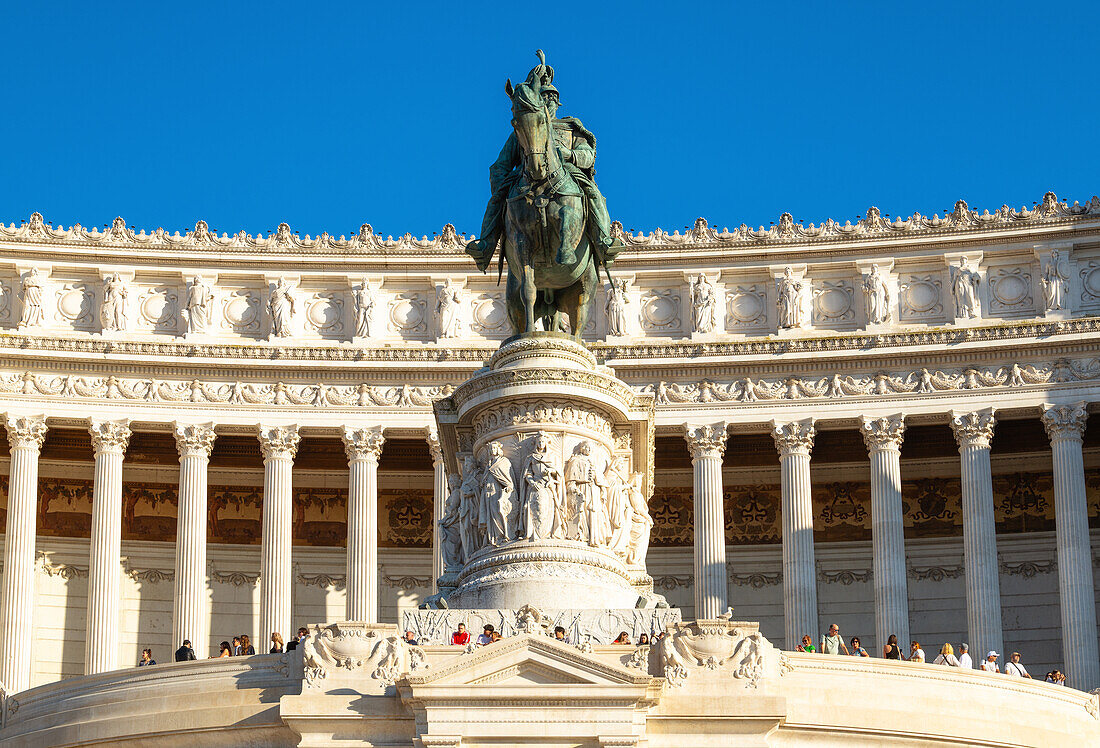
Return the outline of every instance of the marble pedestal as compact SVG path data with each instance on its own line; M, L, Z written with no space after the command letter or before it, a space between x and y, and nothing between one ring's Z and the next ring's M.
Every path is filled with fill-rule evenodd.
M461 481L448 498L443 522L444 546L451 548L431 608L513 610L528 604L552 610L650 608L664 602L654 591L644 563L651 522L646 504L652 492L653 432L653 395L634 392L582 344L559 333L531 333L507 340L483 368L436 405L437 430L448 471Z

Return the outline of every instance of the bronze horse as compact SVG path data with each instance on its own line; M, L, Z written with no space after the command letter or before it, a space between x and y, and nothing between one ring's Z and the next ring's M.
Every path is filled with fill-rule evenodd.
M518 334L536 331L536 320L541 320L546 331L567 331L562 313L567 314L573 337L578 340L587 322L589 311L598 283L597 257L586 234L585 200L581 189L564 166L554 139L554 126L544 101L542 87L537 76L514 87L509 80L505 89L512 102L512 121L517 141L522 149L522 174L508 193L504 229L504 255L509 269L506 291L507 308L514 331Z

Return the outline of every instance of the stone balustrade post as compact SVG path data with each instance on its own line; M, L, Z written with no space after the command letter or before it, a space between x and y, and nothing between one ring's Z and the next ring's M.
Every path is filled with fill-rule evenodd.
M128 419L111 421L91 420L89 426L94 454L94 470L88 589L85 675L110 671L117 668L119 640L122 502L122 480L123 458L131 433Z
M1052 445L1056 527L1056 536L1064 667L1068 685L1085 691L1100 687L1100 656L1097 643L1097 623L1082 445L1088 412L1084 403L1065 405L1049 405L1044 408L1042 419Z
M185 640L190 640L197 659L206 659L209 648L209 618L206 589L207 573L206 553L207 531L208 472L209 459L215 440L214 424L190 424L174 423L174 432L180 463L173 612L172 646L177 647Z
M257 429L264 461L264 491L262 512L260 628L255 643L257 652L266 652L271 633L278 632L286 639L291 632L291 620L293 577L292 556L293 493L292 486L293 463L300 441L297 425L279 426L260 425Z
M440 528L448 492L446 466L438 433L434 427L428 427L426 431L426 438L433 463L433 508L432 531L432 590L434 594L439 592L438 581L444 572Z
M875 600L876 652L882 649L891 634L897 634L899 644L910 641L906 565L904 542L904 512L902 503L900 453L905 426L902 414L885 417L862 419L861 429L871 462L872 563Z
M964 559L969 640L970 651L984 658L985 651L994 650L1003 655L1003 638L995 519L990 458L990 448L995 422L995 414L992 408L968 413L952 412L950 423L957 441L961 458L961 473Z
M818 617L815 556L813 534L813 512L810 475L810 456L816 431L812 419L786 423L772 422L771 432L780 456L783 575L786 648L794 650L804 634L817 641Z
M693 472L695 607L695 618L700 619L715 619L728 610L728 583L723 504L722 462L727 439L725 423L708 425L684 424L685 437L692 456Z
M378 462L385 442L382 427L359 428L345 427L343 438L349 463L349 478L346 601L346 616L349 621L378 622L378 535L377 501L378 489L377 478Z
M34 602L34 573L38 486L38 465L40 452L47 432L45 416L15 416L9 413L5 418L10 451L9 486L5 537L3 578L0 584L0 680L11 694L30 688Z

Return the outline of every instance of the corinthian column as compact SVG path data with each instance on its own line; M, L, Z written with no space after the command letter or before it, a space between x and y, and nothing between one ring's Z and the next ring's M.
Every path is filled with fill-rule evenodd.
M695 613L696 619L715 619L728 610L728 587L724 525L722 464L727 438L725 423L709 425L685 425L685 438L692 455L693 470Z
M286 639L291 629L292 580L292 520L293 514L292 469L300 439L297 426L270 426L260 425L258 431L264 462L264 491L262 515L260 628L256 643L260 652L265 651L271 633L278 632Z
M951 421L961 457L963 536L969 646L978 655L992 649L1003 654L1003 641L994 509L990 460L990 445L995 424L994 410L987 409L969 413L952 412Z
M347 541L346 614L347 620L374 623L378 622L377 493L377 468L384 441L382 427L360 428L345 427L343 438L349 463L348 534Z
M1063 647L1063 658L1068 685L1085 691L1100 687L1100 657L1097 645L1097 625L1082 450L1082 442L1087 416L1085 403L1068 405L1052 405L1045 408L1042 419L1052 444L1057 553Z
M88 591L85 674L93 674L117 669L119 616L120 610L120 575L122 503L122 472L123 458L131 433L128 420L108 421L91 420L90 425L91 439L95 454Z
M780 455L781 475L781 502L784 598L786 647L794 650L803 635L809 635L816 640L818 622L815 554L813 536L813 513L810 477L810 456L816 431L811 418L806 420L788 423L772 422L772 435Z
M208 465L215 438L213 424L185 424L175 423L174 430L180 464L173 615L173 629L172 646L177 647L184 640L190 640L198 660L207 658L209 639L209 624L206 600L206 549L207 529Z
M891 634L896 634L900 643L909 642L909 623L905 557L903 511L901 487L900 452L905 427L903 415L863 419L861 429L871 462L871 500L874 592L875 598L876 646L881 648Z
M443 517L445 503L447 496L447 486L446 467L438 434L434 427L428 427L426 431L426 438L432 459L434 475L433 490L432 554L432 586L433 594L438 592L438 579L443 573L443 561L439 523Z
M15 417L9 414L5 418L10 451L9 485L4 557L4 572L0 589L0 679L10 694L22 691L30 687L34 598L34 570L37 506L38 460L47 429L44 416Z

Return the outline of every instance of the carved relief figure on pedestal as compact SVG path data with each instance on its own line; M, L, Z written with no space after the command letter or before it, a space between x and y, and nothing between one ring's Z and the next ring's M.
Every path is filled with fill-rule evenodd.
M200 277L195 276L189 288L185 313L188 332L193 333L202 333L208 331L210 324L210 312L213 295L211 289Z
M891 314L889 289L877 265L875 265L864 279L861 286L865 296L868 324L883 324L890 321Z
M703 275L698 275L691 281L691 295L693 307L693 313L694 331L700 333L711 333L715 325L718 292L716 286Z
M550 435L540 431L535 437L533 450L524 461L522 473L522 483L523 491L521 520L522 528L521 538L535 541L550 538L557 521L556 515L561 503L561 472L549 450L552 443Z
M1053 249L1049 258L1042 268L1041 283L1045 304L1048 311L1062 310L1067 308L1066 303L1069 291L1069 274L1065 267L1058 250Z
M631 526L629 544L626 560L629 565L644 565L648 549L651 530L654 523L649 513L645 497L641 488L644 476L642 472L635 472L626 486L626 493L629 503Z
M608 464L604 474L606 510L611 530L609 541L610 548L622 556L626 556L630 539L632 511L627 494L627 481L626 468L622 457L615 457Z
M355 328L355 336L371 338L372 332L372 320L373 312L376 301L373 291L365 282L354 294L355 313L356 317Z
M454 338L459 336L461 328L460 307L461 302L458 290L453 285L449 278L443 285L437 287L437 313L440 326L439 330L441 338Z
M462 496L458 476L452 474L447 477L448 489L448 494L444 504L444 512L442 517L439 521L440 531L440 540L444 571L461 567L464 562L462 535L462 524L460 511Z
M295 311L295 300L288 282L281 277L269 295L268 307L271 318L271 337L287 337L291 335L291 320Z
M574 453L566 465L566 483L569 499L567 503L570 514L566 523L566 538L587 541L590 546L597 547L606 545L610 537L611 529L603 499L603 480L596 469L591 457L591 444L586 440L579 443L574 449Z
M18 326L22 328L30 326L34 327L40 325L43 320L42 293L42 283L38 268L32 268L22 281L22 310Z
M801 327L803 314L803 290L806 284L794 277L792 267L785 268L783 277L777 280L778 304L778 327L781 329Z
M104 284L104 296L101 311L101 323L103 331L120 331L125 330L127 321L126 304L128 293L125 282L118 273L105 277Z
M628 281L624 279L619 279L609 286L607 300L605 309L607 318L608 336L624 336L628 334L627 312L626 308L629 303L628 292Z
M462 475L462 482L459 489L460 496L459 513L459 527L463 558L468 559L481 547L479 526L480 510L480 474L475 459L471 456L467 456L464 461Z
M485 528L486 541L489 545L497 547L512 539L516 524L518 511L515 480L511 461L504 453L502 445L498 442L492 442L490 446L490 455L484 474L481 497L481 514Z
M955 303L956 317L963 318L979 318L981 314L981 307L978 292L978 287L981 281L980 274L971 267L969 259L964 259L960 266L952 268L952 287Z

